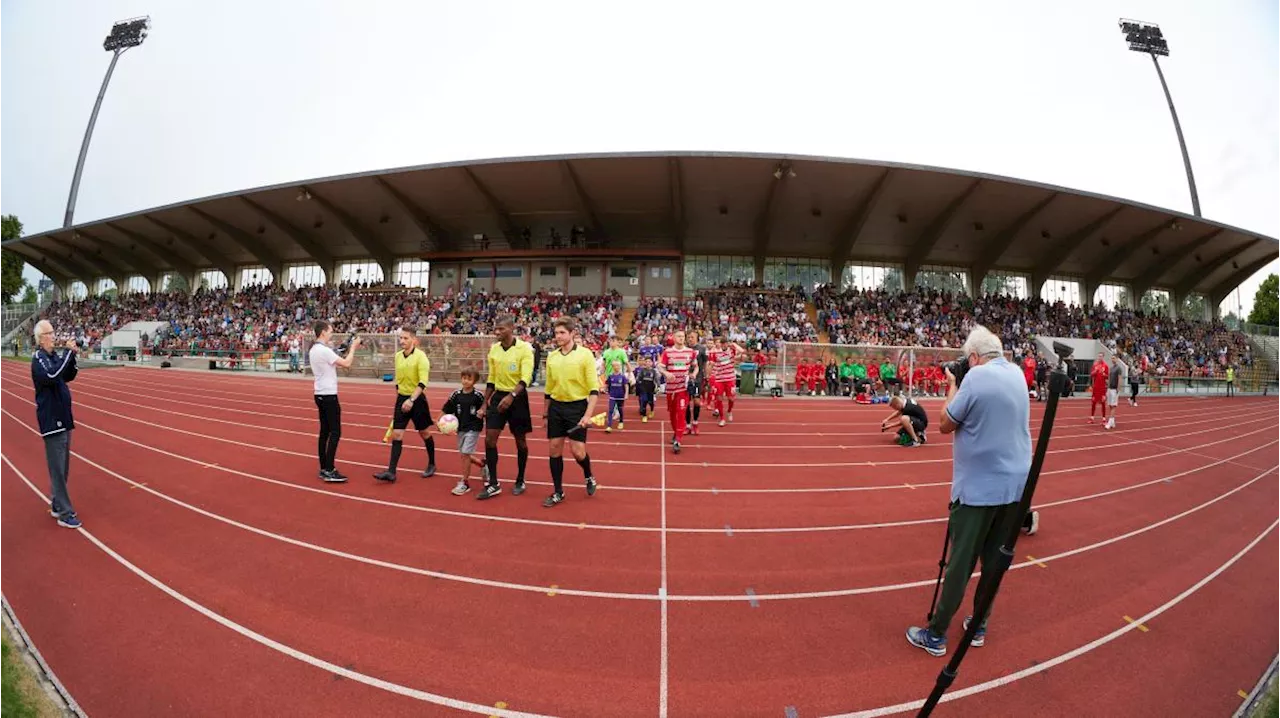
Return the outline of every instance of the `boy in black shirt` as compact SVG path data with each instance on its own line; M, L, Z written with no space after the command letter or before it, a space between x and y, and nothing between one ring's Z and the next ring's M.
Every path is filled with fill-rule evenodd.
M909 437L909 443L904 440L903 446L915 447L926 443L925 431L928 425L928 416L923 407L912 399L901 394L893 397L890 402L890 406L894 409L893 413L882 422L881 428L882 432L896 426L900 426L898 434L900 438Z
M443 406L443 414L453 414L458 419L458 449L462 462L461 479L452 491L452 495L459 496L470 492L469 479L473 464L481 469L483 481L489 481L489 474L484 459L475 457L475 453L480 437L484 430L484 419L476 415L484 405L484 395L474 388L479 375L475 369L464 369L460 374L462 387L452 393Z
M653 367L652 359L645 357L642 361L642 366L635 371L635 391L638 398L642 422L646 422L653 413L658 377L657 371Z

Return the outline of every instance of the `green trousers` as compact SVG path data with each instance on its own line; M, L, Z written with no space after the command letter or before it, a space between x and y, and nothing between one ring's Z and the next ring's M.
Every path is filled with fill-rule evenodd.
M1019 503L1013 503L996 506L967 506L953 501L949 508L950 554L939 601L929 628L936 635L945 635L955 614L963 600L967 585L977 563L981 561L983 573L979 580L974 599L975 608L991 590L994 576L986 568L997 565L1001 546L1010 527L1022 521L1018 513Z

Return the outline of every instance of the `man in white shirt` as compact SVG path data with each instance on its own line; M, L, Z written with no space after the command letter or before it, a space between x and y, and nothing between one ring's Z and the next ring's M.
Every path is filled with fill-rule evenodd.
M337 393L337 367L347 368L352 365L354 352L360 345L359 337L353 339L345 357L341 357L328 345L333 333L331 324L325 320L317 320L313 326L316 336L316 341L309 350L309 361L314 378L314 399L319 412L320 427L318 441L318 453L320 465L319 478L328 483L342 483L347 481L347 477L336 470L336 454L341 432L340 406Z

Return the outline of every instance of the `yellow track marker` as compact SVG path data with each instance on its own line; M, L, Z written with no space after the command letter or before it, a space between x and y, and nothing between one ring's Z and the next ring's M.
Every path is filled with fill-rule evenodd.
M501 709L505 709L509 706L505 701L499 701L494 704L495 708ZM499 717L490 714L489 718L497 718Z
M1243 689L1237 691L1237 695L1241 698L1244 699L1248 699L1249 696L1248 692L1247 694Z
M1142 624L1137 622L1133 619L1127 615L1122 617L1131 624L1135 624L1140 631L1145 633L1149 631L1149 628Z
M1025 557L1034 564L1042 568L1048 568L1047 564L1037 559L1034 556L1028 555Z
M558 585L552 584L549 591L546 594L553 597L557 594Z
M144 487L148 484L144 483L141 483L130 486L130 490L132 490L136 489L140 487Z
M578 529L580 530L584 530L585 528L585 523L581 523L578 525Z

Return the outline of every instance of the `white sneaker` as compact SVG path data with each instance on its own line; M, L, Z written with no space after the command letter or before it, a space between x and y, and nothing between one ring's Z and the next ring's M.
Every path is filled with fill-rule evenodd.
M471 489L467 482L460 480L451 493L456 496L460 496L468 493Z

